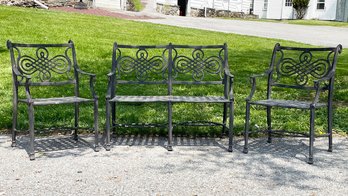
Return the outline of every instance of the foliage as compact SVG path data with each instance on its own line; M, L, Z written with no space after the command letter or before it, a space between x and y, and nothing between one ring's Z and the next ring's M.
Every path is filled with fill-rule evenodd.
M292 4L294 9L295 9L297 16L298 19L303 19L307 11L308 5L310 0L292 0Z
M142 4L141 5L141 0L128 0L129 8L128 6L127 10L129 9L131 11L135 11L139 12L140 11L144 8Z
M229 63L231 72L235 75L234 93L235 97L235 131L240 133L244 128L245 100L250 91L249 75L263 72L267 69L274 44L279 41L282 45L297 46L308 46L308 45L287 41L224 33L175 27L104 17L37 9L0 6L0 95L1 99L0 106L0 130L10 129L12 125L11 121L12 115L12 79L9 53L6 47L6 39L14 42L35 43L65 43L70 39L74 41L76 47L78 64L83 70L97 74L96 90L99 97L100 131L105 130L105 98L107 83L107 78L106 74L110 72L112 48L115 41L121 44L146 45L156 45L172 43L176 44L193 45L221 44L226 42L229 46ZM334 122L334 129L340 131L347 131L348 123L348 53L344 51L340 56L337 71L334 100L335 105ZM166 104L118 104L118 119L120 123L133 121L144 122L166 122ZM193 120L206 120L222 122L222 106L218 104L175 104L173 110L174 122ZM73 107L69 105L60 105L52 107L48 106L35 108L35 124L37 128L56 126L73 126ZM274 129L285 129L305 131L309 128L308 113L303 111L274 109L273 117ZM251 122L254 127L266 128L266 110L256 110L252 107L251 116ZM93 117L91 105L81 103L81 126L93 126ZM213 132L218 133L221 129L201 128L189 128L184 129L174 128L174 134L185 133L209 134ZM158 88L148 85L130 89L125 89L121 91L133 94L142 93L153 94L158 93ZM20 103L19 120L21 130L26 130L28 126L27 106ZM317 130L323 132L326 126L326 112L320 110L317 114ZM211 95L216 94L220 95L221 86L210 88L201 87L199 92ZM138 131L166 134L166 130L146 129L141 130L135 129L119 130L134 134ZM264 92L267 81L260 79L258 90L259 94L255 94L255 98L260 98L265 96ZM84 84L81 89L81 94L89 96L88 85L88 79L84 79ZM303 94L291 94L281 91L277 93L294 99ZM60 91L53 92L40 90L49 96ZM189 92L188 87L181 87L180 92Z

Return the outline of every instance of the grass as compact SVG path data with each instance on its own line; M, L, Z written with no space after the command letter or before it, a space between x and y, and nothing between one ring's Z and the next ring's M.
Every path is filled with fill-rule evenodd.
M229 46L229 63L231 72L235 75L235 130L239 132L243 131L245 110L245 99L250 91L249 76L256 73L260 73L267 69L274 43L279 42L283 45L300 46L309 46L299 43L280 40L230 34L152 24L104 17L25 8L10 7L0 6L0 73L2 77L0 81L0 129L7 130L11 129L12 81L9 53L6 48L5 44L8 39L14 42L37 43L64 43L70 39L75 42L79 65L83 70L97 74L96 90L100 98L99 110L100 116L100 128L104 131L105 123L105 97L107 82L106 74L110 71L111 63L112 46L115 41L124 44L165 44L170 43L190 45L219 44L226 42ZM347 132L348 122L348 53L344 51L339 60L336 80L334 129L341 132ZM119 107L118 118L122 121L166 122L166 106L159 104L139 104ZM192 120L196 119L221 121L222 111L220 105L208 104L203 106L195 104L177 104L174 108L174 120L178 121L186 119ZM37 107L35 118L37 127L73 125L73 107L62 105L53 107ZM308 113L295 110L274 110L274 128L308 131ZM266 128L265 110L253 110L251 122L254 127ZM92 107L86 105L81 108L81 122L83 126L92 126L93 119L92 112ZM22 104L20 108L20 127L26 130L28 122L26 110L26 106ZM318 111L317 130L323 132L325 128L325 111ZM188 131L206 134L211 129L193 129L177 129L175 133ZM146 86L136 88L142 92L156 93L156 88ZM219 88L202 88L203 93L219 92ZM88 94L88 80L82 88L82 93ZM166 130L147 130L153 132L161 132ZM134 133L139 130L126 129ZM255 98L260 98L261 94L257 94ZM56 92L46 92L48 95ZM128 89L131 93L136 90ZM286 91L279 94L288 94Z

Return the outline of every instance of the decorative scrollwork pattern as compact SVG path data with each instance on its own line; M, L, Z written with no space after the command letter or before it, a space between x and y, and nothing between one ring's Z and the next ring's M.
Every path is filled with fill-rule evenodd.
M124 74L135 73L136 79L139 81L144 81L148 80L152 72L153 73L158 74L162 73L164 79L165 77L166 79L165 73L164 73L167 67L166 61L164 57L165 56L154 56L150 58L147 50L143 49L139 49L136 53L135 57L127 56L122 56L120 51L118 51L117 66L118 75Z
M19 54L18 61L18 65L19 69L23 74L27 75L31 75L31 76L37 73L38 74L38 78L43 82L47 82L51 80L52 76L52 72L59 74L64 74L70 71L71 67L71 61L67 54L67 51L69 48L65 51L65 54L57 55L52 58L49 57L49 53L47 49L43 47L39 47L41 48L37 48L35 57L26 55L20 56Z
M305 51L300 54L300 55L298 59L288 58L283 58L283 53L281 58L277 67L277 71L278 77L282 77L282 76L294 78L294 82L298 85L303 86L307 84L311 77L317 79L318 79L326 75L330 67L330 53L327 58L328 59L315 59L313 58L313 54L309 51Z
M174 57L174 66L175 78L179 73L183 74L188 73L192 73L192 78L196 81L200 81L204 80L205 74L206 73L208 73L212 75L219 75L221 80L222 78L223 61L221 55L222 49L219 53L219 56L210 56L206 59L203 50L199 49L195 49L192 53L192 58L182 55L181 55Z

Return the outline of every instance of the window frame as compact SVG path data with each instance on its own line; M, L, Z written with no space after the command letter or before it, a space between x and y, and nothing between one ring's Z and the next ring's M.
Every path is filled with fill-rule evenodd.
M317 0L317 4L316 9L319 10L325 10L325 0Z

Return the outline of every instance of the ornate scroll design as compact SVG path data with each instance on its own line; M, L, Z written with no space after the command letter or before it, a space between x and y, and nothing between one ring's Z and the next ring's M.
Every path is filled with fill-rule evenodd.
M162 56L154 56L150 58L147 50L145 49L139 49L136 53L136 57L126 56L122 56L120 50L117 50L118 55L117 62L117 69L118 75L119 77L122 73L124 74L128 74L132 72L134 72L137 80L140 81L145 81L149 79L149 74L154 73L158 74L162 73L163 78L166 78L166 75L164 73L167 67L166 61L164 55L165 51L164 50Z
M224 50L220 50L219 55L217 56L209 56L209 57L205 59L204 55L204 51L200 49L195 49L192 53L192 58L183 55L177 56L175 56L173 60L174 62L174 72L176 78L179 72L183 74L188 73L192 73L192 78L196 81L200 81L204 80L205 72L214 75L219 75L222 80L222 75L221 75L223 67L222 52ZM176 49L174 53L177 53Z
M18 54L18 61L17 59L19 69L23 74L28 75L32 75L36 73L38 73L38 78L43 82L47 82L51 80L52 76L52 72L60 74L68 73L70 71L71 67L71 61L67 53L69 49L69 48L66 49L64 55L57 55L52 58L49 57L49 53L47 49L44 47L40 47L36 49L36 56L34 57L26 55L21 56L21 55L18 49L17 48Z
M279 78L282 76L294 78L294 82L298 85L303 86L307 84L310 78L310 77L318 79L326 75L330 67L330 57L332 53L331 51L326 59L319 59L313 60L313 54L309 51L303 51L300 55L298 59L288 58L283 58L284 55L282 51L282 56L277 67L277 73Z

